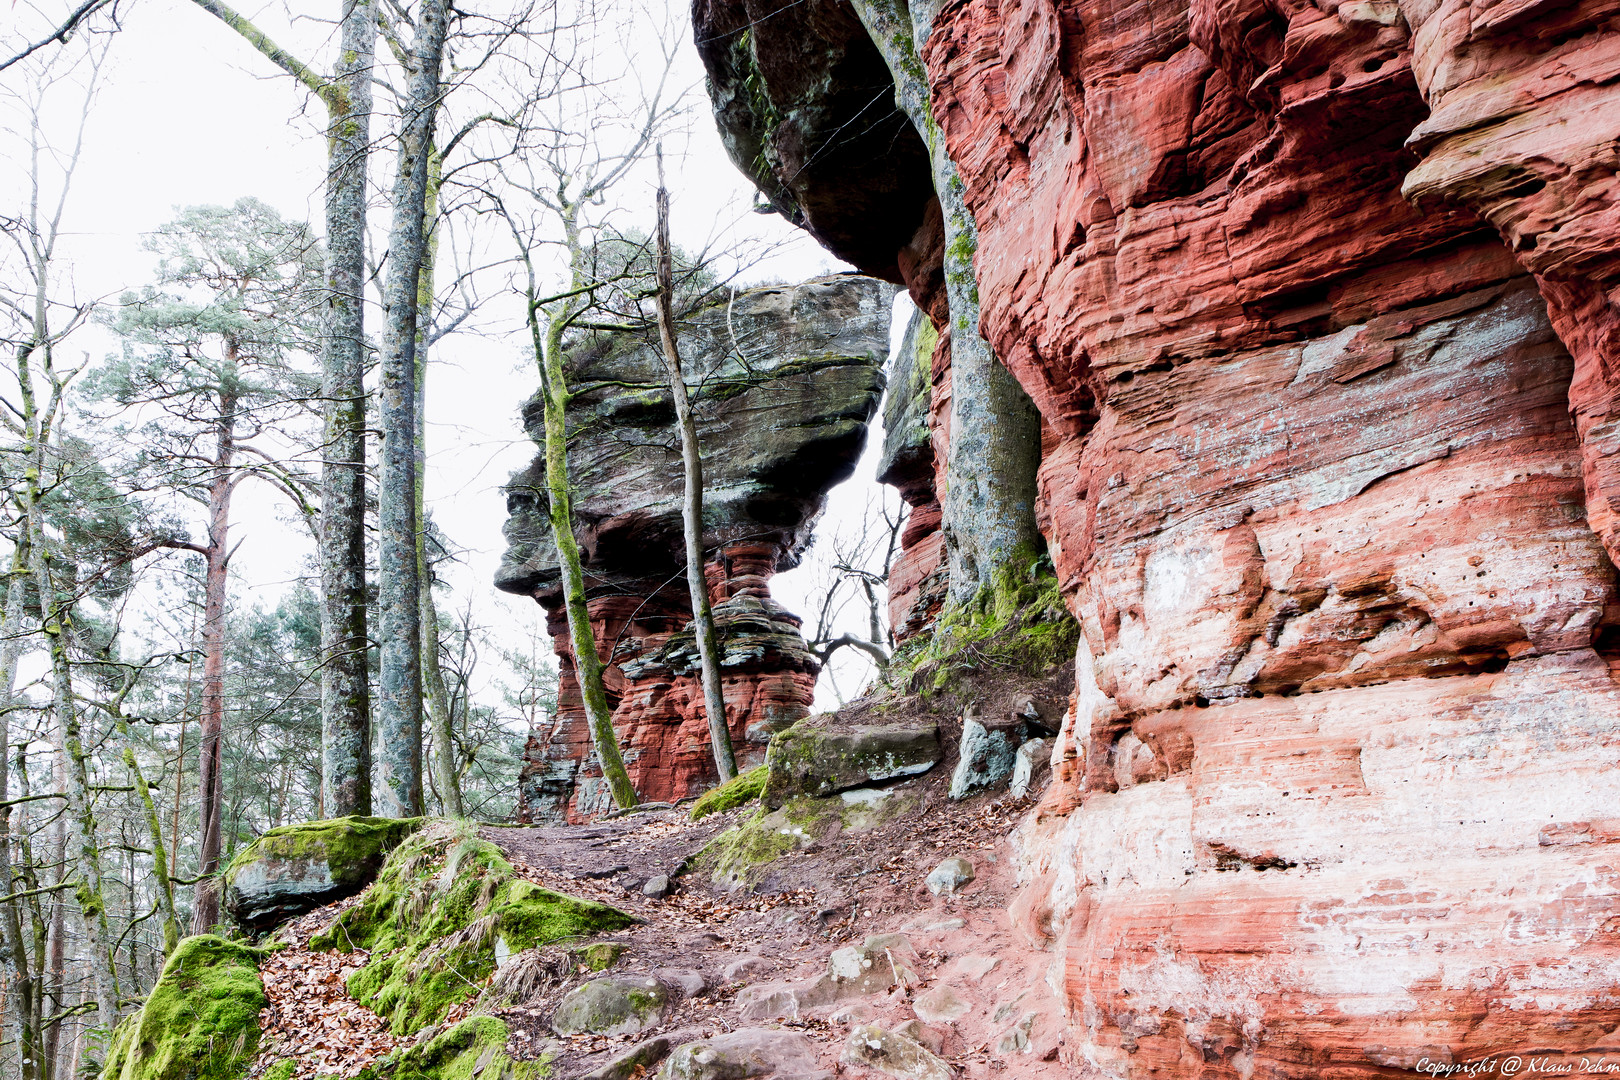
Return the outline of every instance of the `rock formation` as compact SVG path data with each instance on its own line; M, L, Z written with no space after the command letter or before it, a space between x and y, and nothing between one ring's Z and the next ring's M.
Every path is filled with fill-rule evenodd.
M1620 1018L1615 745L1620 742L1620 314L1620 29L1608 4L1386 0L964 0L940 8L921 48L937 120L977 221L981 331L1042 412L1041 525L1070 606L1083 625L1075 700L1054 749L1054 782L1020 834L1028 883L1015 915L1048 948L1071 1009L1064 1055L1082 1076L1371 1076L1531 1051L1561 1060L1606 1047ZM905 283L940 330L940 223L917 138L898 130L892 154L814 169L851 128L887 133L898 121L872 105L876 53L841 0L697 0L694 17L727 144L780 209L865 271ZM931 546L948 392L948 338L930 352L926 409L917 368L886 473L916 509L894 585L896 625L908 625L939 565Z
M742 768L760 762L769 734L808 715L819 665L799 634L800 620L770 599L768 579L798 562L829 488L852 473L883 387L893 289L874 279L840 275L791 286L750 290L694 316L680 334L705 459L705 547L717 553L706 568L721 646L727 717ZM578 538L585 563L590 611L627 767L643 800L673 800L701 791L715 782L685 583L681 518L682 474L672 406L655 343L621 335L578 348L570 363L576 396L567 419ZM530 595L545 606L561 666L559 704L549 730L531 733L520 783L520 816L531 821L574 819L611 807L591 750L561 600L556 553L545 511L542 459L508 484L508 550L496 583L506 591ZM526 408L525 423L538 438L539 402Z

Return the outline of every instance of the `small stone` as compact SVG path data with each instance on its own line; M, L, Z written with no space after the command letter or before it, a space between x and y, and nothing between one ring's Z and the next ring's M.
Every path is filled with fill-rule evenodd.
M708 982L700 972L680 969L660 969L654 973L664 982L679 990L683 996L689 998L701 995L708 989Z
M584 1076L580 1080L630 1080L634 1077L647 1075L645 1071L656 1065L666 1057L670 1048L670 1040L666 1037L659 1036L640 1043Z
M970 1004L959 996L949 985L940 984L919 996L913 1003L913 1008L918 1018L927 1024L952 1023L968 1013L971 1009Z
M559 1004L551 1020L552 1029L563 1035L590 1033L605 1035L632 1034L654 1026L661 1020L669 994L656 978L627 979L621 978L600 978L583 984L565 996Z
M976 983L981 982L983 978L999 966L1001 962L999 958L982 955L969 954L959 958L956 964L956 971Z
M944 1034L916 1020L911 1020L900 1025L893 1029L896 1034L909 1038L922 1045L934 1054L941 1054L944 1046Z
M1052 750L1052 740L1044 738L1028 740L1016 752L1009 792L1015 798L1022 798L1043 785L1050 772L1050 758Z
M771 967L772 963L763 957L755 955L748 955L733 961L724 968L724 976L729 981L736 981L763 972Z
M832 1080L834 1074L817 1066L818 1046L805 1035L781 1029L745 1028L711 1038L685 1043L673 1051L658 1074L659 1080L738 1080L755 1077L769 1077L773 1080Z
M669 892L670 884L668 876L663 874L659 874L650 878L642 887L643 894L654 898L661 898Z
M949 895L974 880L975 874L972 864L966 859L959 857L952 857L942 861L927 875L926 883L931 892L936 895Z
M840 1059L841 1063L849 1065L865 1065L902 1080L953 1080L953 1070L945 1061L920 1043L896 1031L886 1031L875 1025L861 1025L852 1030Z

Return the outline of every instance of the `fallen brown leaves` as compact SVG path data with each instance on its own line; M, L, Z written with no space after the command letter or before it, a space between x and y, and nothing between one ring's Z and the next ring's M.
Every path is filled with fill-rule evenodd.
M260 1013L261 1048L248 1075L255 1079L276 1062L290 1057L296 1062L292 1078L302 1080L317 1076L350 1079L377 1058L392 1051L396 1044L383 1019L354 1000L347 991L345 979L366 962L367 954L359 949L347 954L311 952L307 947L310 936L325 926L347 903L320 909L290 924L278 937L290 944L271 955L260 968L269 1005Z

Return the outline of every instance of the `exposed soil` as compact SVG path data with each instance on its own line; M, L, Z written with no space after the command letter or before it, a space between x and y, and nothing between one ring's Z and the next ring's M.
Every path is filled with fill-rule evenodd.
M1007 909L1017 884L1008 834L1030 805L993 792L956 802L945 797L960 727L954 694L882 704L856 703L839 720L848 724L927 715L940 722L947 758L924 775L890 786L876 821L848 827L836 812L821 820L809 842L763 867L754 887L726 894L684 866L711 838L755 813L757 803L691 823L685 807L644 811L579 827L483 827L482 834L502 849L520 876L559 891L612 904L641 920L625 932L591 939L624 947L606 972L589 971L570 947L552 946L526 958L534 975L514 1002L494 1009L512 1031L507 1053L528 1060L550 1053L558 1080L584 1077L640 1042L664 1036L674 1045L744 1027L794 1027L822 1045L821 1066L840 1077L878 1079L875 1069L838 1063L851 1027L866 1022L892 1028L928 1014L946 986L965 1012L953 1020L934 1014L926 1032L961 1077L1063 1077L1069 1072L1058 1060L1063 1018L1050 980L1057 957L1015 929ZM308 953L304 943L345 904L312 912L277 935L293 944L265 967L272 1031L262 1063L291 1052L300 1059L298 1075L349 1076L393 1045L380 1020L349 998L341 981L358 958ZM825 974L832 950L890 931L904 933L917 954L916 981L902 980L883 993L802 1011L790 1019L742 1019L736 995L751 984L798 984ZM659 1026L633 1035L558 1037L548 1026L553 1010L567 991L602 975L661 979L671 995ZM1071 682L1062 672L1040 679L985 678L999 688L983 715L1017 712L1029 701L1056 726ZM925 885L926 874L952 855L971 861L977 877L954 895L935 897ZM643 885L661 874L674 884L661 899L644 894Z

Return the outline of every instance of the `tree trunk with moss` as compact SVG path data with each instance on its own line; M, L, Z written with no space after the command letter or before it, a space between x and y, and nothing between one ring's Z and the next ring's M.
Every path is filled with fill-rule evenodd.
M661 151L657 197L657 250L656 299L661 346L674 404L684 467L683 525L689 591L711 749L721 783L728 781L737 775L735 756L726 718L717 635L706 582L703 537L703 472L700 447L675 334L673 261L669 237L669 197L663 182Z
M381 398L382 453L379 486L380 525L379 556L380 666L377 718L380 737L381 811L393 817L420 816L424 811L422 775L422 694L420 598L416 477L416 359L421 271L426 249L425 214L448 11L443 0L424 0L418 11L394 185Z
M945 491L941 493L942 520L950 577L949 598L956 607L972 603L984 589L995 589L998 573L1014 568L1044 545L1035 521L1041 421L1032 401L997 358L979 332L980 310L972 260L977 246L976 224L964 200L965 189L932 114L926 71L919 56L939 7L923 1L908 7L900 0L852 0L853 6L893 75L896 101L928 147L935 191L941 205L945 232L944 271L950 319L951 403Z
M437 608L433 596L433 576L428 556L428 539L425 494L426 436L426 393L430 338L430 320L425 316L419 320L416 365L416 430L414 451L416 460L417 559L421 637L421 671L433 748L434 778L444 813L457 819L465 816L459 776L456 766L449 696L440 664L440 631ZM437 215L442 159L436 146L430 153L429 178L424 214L428 232L419 279L418 302L420 312L431 312L434 294L435 265L438 246Z

